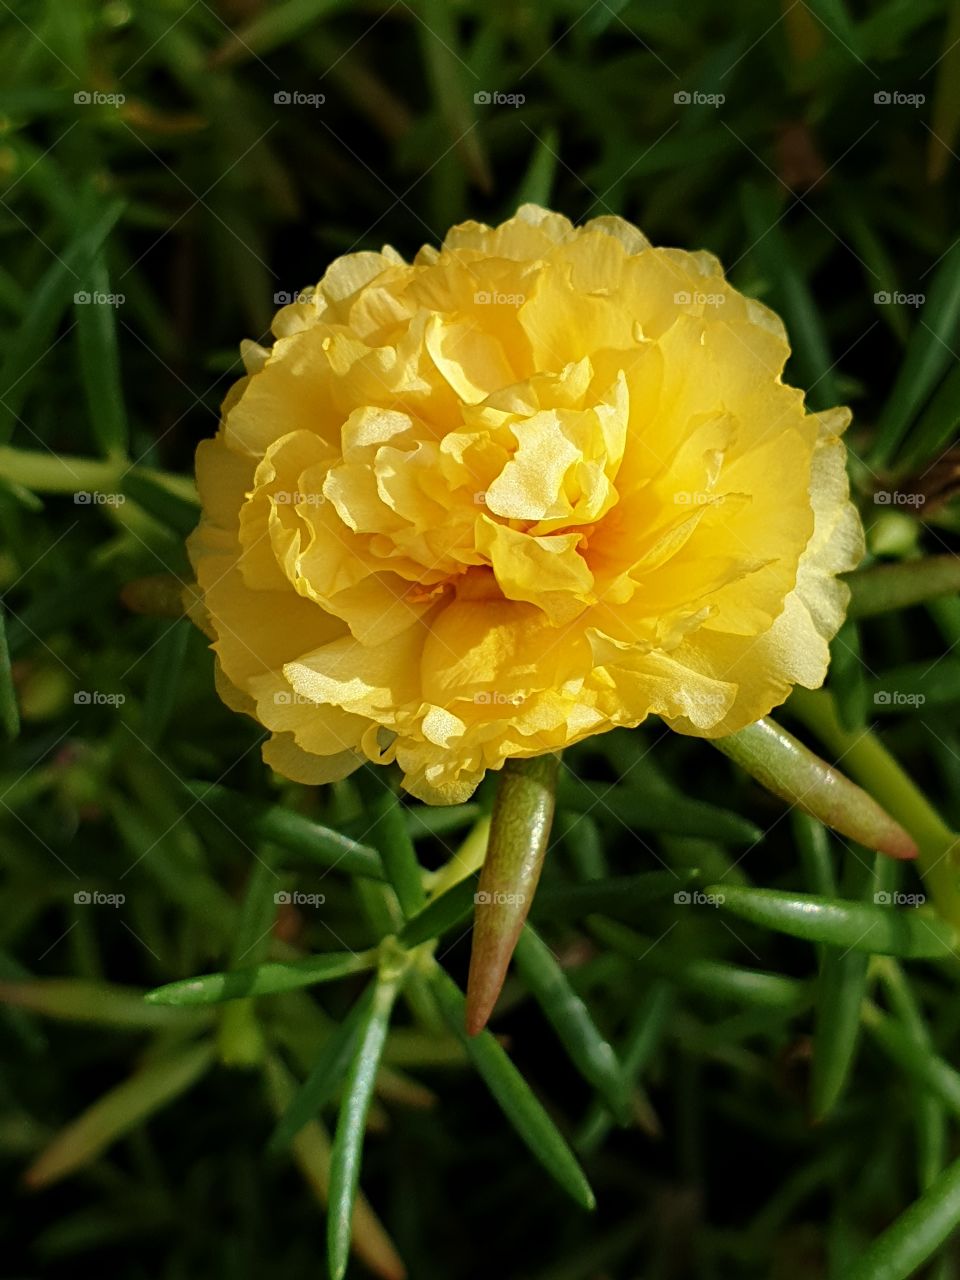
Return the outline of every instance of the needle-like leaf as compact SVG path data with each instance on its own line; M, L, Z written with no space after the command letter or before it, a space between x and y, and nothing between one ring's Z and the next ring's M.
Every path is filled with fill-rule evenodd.
M350 1012L325 1043L313 1068L301 1086L289 1099L268 1144L271 1151L278 1151L288 1146L306 1123L315 1117L335 1094L354 1057L359 1030L369 1016L376 984L371 984L354 1004Z
M202 804L224 819L229 827L233 822L241 830L273 842L282 848L303 856L326 867L337 867L344 872L383 879L385 874L381 860L376 850L296 812L284 805L264 805L253 802L227 788L204 782L188 783L188 791Z
M106 1093L86 1111L65 1127L30 1167L25 1175L25 1182L34 1189L50 1185L94 1160L105 1148L191 1087L213 1061L213 1049L205 1044L181 1048L149 1064Z
M542 1009L581 1075L598 1090L620 1123L626 1125L630 1118L630 1095L622 1068L610 1043L598 1028L585 1003L574 990L552 951L528 924L521 933L515 952L518 971Z
M487 1030L473 1036L465 1032L466 1002L456 985L444 971L437 969L431 985L447 1023L462 1041L472 1061L505 1114L521 1138L547 1170L578 1204L590 1210L595 1204L593 1193L578 1162L569 1147L497 1040Z
M347 1267L367 1117L393 1006L400 987L399 977L380 977L375 984L372 999L357 1030L356 1050L344 1084L343 1101L334 1137L330 1167L329 1209L327 1227L328 1261L331 1280L341 1280Z
M272 962L249 968L215 973L170 983L149 992L145 997L148 1003L183 1006L205 1005L254 996L278 994L333 980L373 968L377 960L376 951L339 953L314 956L302 961Z
M958 938L956 931L931 910L922 907L902 909L887 905L871 904L782 891L719 885L706 886L705 892L716 896L722 909L752 923L811 941L874 953L917 958L957 955Z
M933 1255L960 1223L960 1160L956 1160L936 1180L902 1215L867 1248L847 1274L849 1280L907 1280Z

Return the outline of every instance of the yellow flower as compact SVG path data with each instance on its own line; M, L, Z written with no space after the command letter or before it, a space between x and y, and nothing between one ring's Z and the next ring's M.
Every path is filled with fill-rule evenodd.
M561 216L529 204L496 229L466 222L408 264L391 247L336 260L317 287L277 313L272 348L244 344L247 376L228 393L218 436L200 446L196 463L204 518L189 542L224 699L272 731L263 758L281 774L310 784L344 777L365 760L400 763L407 790L432 803L462 802L487 770L659 714L678 731L712 738L739 730L784 700L793 685L820 686L849 594L836 575L855 566L862 555L862 530L848 494L842 441L848 410L805 413L802 393L780 381L789 346L780 319L730 286L712 255L653 247L626 221L604 216L577 228Z

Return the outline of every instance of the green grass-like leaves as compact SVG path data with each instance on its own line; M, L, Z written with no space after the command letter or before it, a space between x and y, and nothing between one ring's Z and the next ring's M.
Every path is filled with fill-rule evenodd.
M486 1275L894 1280L921 1272L945 1280L958 1270L960 814L960 579L957 462L960 338L958 8L945 0L653 6L634 0L582 5L309 0L135 3L27 0L0 6L0 1007L0 1164L35 1194L7 1196L0 1212L9 1265L26 1274L201 1275L212 1280L354 1274L460 1280ZM261 729L219 702L206 637L182 615L190 572L183 541L198 517L192 456L241 370L239 340L268 341L275 296L312 285L335 255L392 245L408 256L461 219L499 220L530 199L572 216L625 215L655 242L718 254L738 288L782 314L794 349L784 374L816 408L850 404L850 480L868 538L824 691L798 690L772 720L816 759L817 813L839 770L919 845L917 864L877 862L858 824L840 838L798 808L797 786L763 790L757 758L728 759L656 722L579 743L564 755L544 873L489 1031L463 1032L470 927L497 779L462 805L434 809L401 796L391 771L312 788L273 777L259 759Z

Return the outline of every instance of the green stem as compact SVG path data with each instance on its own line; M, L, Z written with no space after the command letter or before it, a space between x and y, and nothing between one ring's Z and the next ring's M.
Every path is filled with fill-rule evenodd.
M501 990L511 958L531 904L541 872L553 818L559 755L548 754L528 759L508 761L503 768L493 809L488 849L476 895L474 930L467 994L467 1031L473 1036L485 1027Z
M937 910L950 923L960 927L960 839L947 825L873 732L857 733L844 729L838 719L831 695L825 691L809 691L796 689L790 700L789 709L839 757L850 774L872 793L883 797L884 806L912 835L919 848L918 867Z

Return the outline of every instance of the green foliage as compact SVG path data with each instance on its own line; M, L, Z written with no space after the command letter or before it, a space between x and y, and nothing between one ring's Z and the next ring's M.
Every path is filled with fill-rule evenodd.
M960 815L957 439L960 422L960 254L956 242L960 8L943 0L814 0L772 8L750 4L440 0L28 0L0 7L0 595L0 1022L6 1068L0 1090L0 1160L12 1189L0 1211L7 1274L70 1276L86 1263L110 1276L320 1277L326 1212L330 1273L472 1280L474 1276L880 1280L960 1272L960 1044L956 830ZM391 243L408 255L461 219L505 217L522 199L549 203L575 218L622 213L658 242L717 252L740 288L783 313L795 350L786 374L818 407L851 403L851 482L868 530L869 564L854 580L851 620L836 639L827 694L795 695L782 717L806 745L838 764L920 843L919 867L882 862L762 791L731 761L656 724L587 741L565 754L544 877L490 1032L463 1033L469 930L493 797L492 779L469 804L435 811L396 795L390 773L310 790L270 775L259 759L260 730L219 702L205 637L178 615L190 575L182 541L197 517L191 458L240 369L239 339L265 340L277 296L311 284L335 254Z

